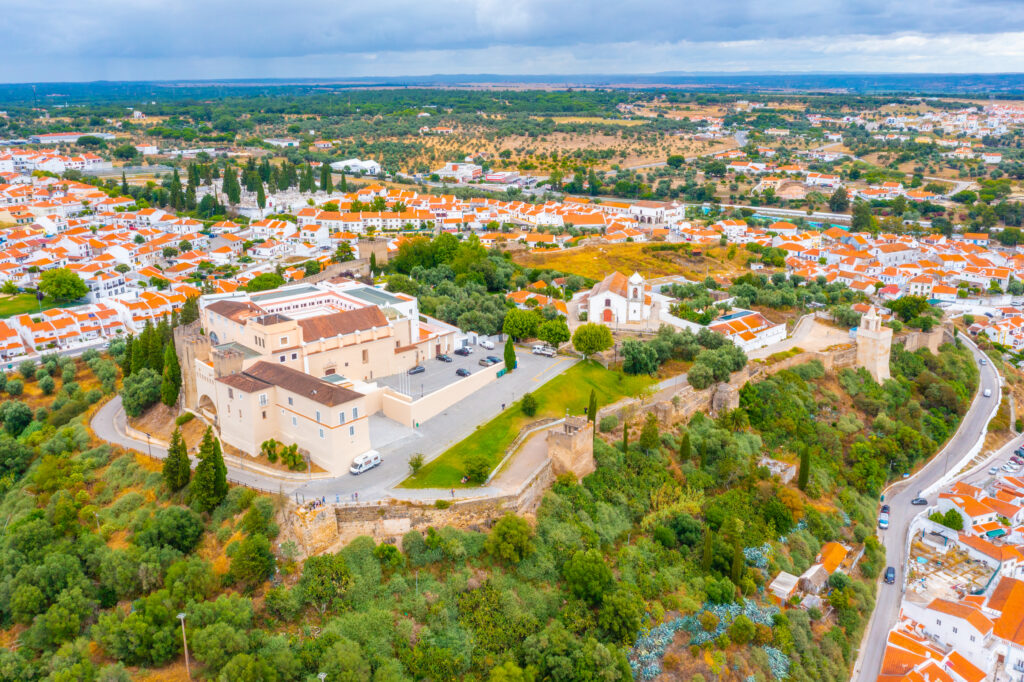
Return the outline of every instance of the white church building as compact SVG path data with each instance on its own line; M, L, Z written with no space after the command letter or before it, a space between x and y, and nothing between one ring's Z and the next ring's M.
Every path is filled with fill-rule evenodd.
M667 313L670 299L659 293L653 292L652 288L640 274L635 272L629 277L619 272L613 272L598 283L591 290L578 293L571 303L577 315L569 317L578 320L585 316L586 321L604 324L614 329L624 328L628 329L655 330L663 323L662 314Z

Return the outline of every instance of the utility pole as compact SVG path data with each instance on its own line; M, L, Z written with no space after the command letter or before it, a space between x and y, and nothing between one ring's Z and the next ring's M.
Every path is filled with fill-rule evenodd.
M185 628L185 622L186 614L183 612L179 612L176 616L181 622L186 669L188 679L191 680L189 657L187 645L187 640Z

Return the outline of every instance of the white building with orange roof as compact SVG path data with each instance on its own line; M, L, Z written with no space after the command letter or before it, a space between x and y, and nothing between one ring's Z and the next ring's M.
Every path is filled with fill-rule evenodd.
M786 324L775 324L759 313L747 310L734 310L719 318L708 326L710 330L721 334L732 341L746 353L786 340Z
M26 354L26 347L17 330L13 328L4 320L0 320L0 359L7 360L22 355Z

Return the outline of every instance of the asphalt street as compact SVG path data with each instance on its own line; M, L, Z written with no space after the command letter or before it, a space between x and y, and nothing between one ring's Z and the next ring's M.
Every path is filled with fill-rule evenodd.
M956 470L966 464L962 460L986 433L988 424L1000 399L998 374L990 362L980 367L980 386L973 402L957 431L944 448L913 476L892 485L885 492L885 502L891 507L888 531L877 531L886 549L886 565L896 568L896 583L890 586L880 581L874 613L861 644L861 657L854 671L854 679L875 682L880 671L888 633L897 620L902 596L907 555L907 540L911 520L926 507L910 505L911 500L945 476L947 472ZM977 360L984 356L973 345L967 343ZM931 506L936 503L937 494L933 493L927 497ZM993 396L985 398L983 394L984 389L991 389Z

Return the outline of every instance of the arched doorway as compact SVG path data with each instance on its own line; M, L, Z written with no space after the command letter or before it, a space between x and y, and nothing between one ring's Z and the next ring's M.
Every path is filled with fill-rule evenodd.
M603 322L612 322L613 314L611 309L607 308L603 310Z
M217 413L216 406L212 399L207 394L200 395L199 404L199 409L206 418L216 423L217 421Z

